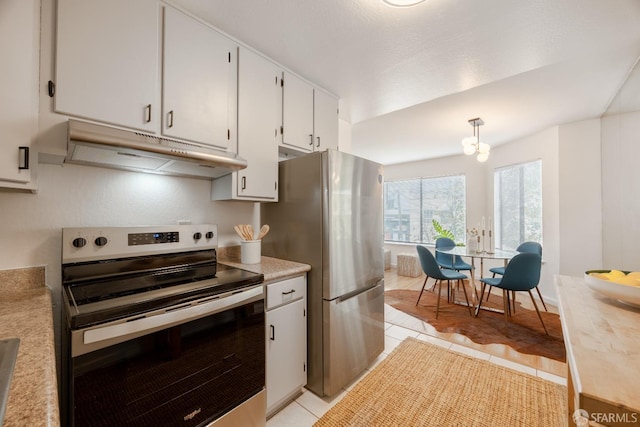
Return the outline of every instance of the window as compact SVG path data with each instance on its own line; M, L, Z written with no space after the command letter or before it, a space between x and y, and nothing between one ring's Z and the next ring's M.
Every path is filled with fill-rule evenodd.
M496 228L495 243L498 248L510 250L514 250L522 243L526 241L533 241L542 243L542 195L541 172L541 159L532 162L496 169L494 173L494 205L496 220Z
M465 179L464 175L455 175L442 177L385 182L384 187L384 226L385 240L389 241L413 243L434 243L436 234L432 221L435 219L443 228L452 232L457 243L465 242L466 230Z

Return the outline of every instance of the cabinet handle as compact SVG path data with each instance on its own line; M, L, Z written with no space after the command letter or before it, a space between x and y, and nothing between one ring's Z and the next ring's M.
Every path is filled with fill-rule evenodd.
M318 136L317 139L317 143L316 147L318 147L319 149L320 145L320 136Z
M173 126L173 121L174 113L172 109L168 114L168 122L167 126L168 128L172 128Z
M242 178L241 185L241 189L244 190L246 189L246 176L243 176Z
M20 146L18 150L24 153L23 162L22 166L19 165L18 169L21 170L29 170L29 159L30 155L29 152L30 148L27 146Z
M149 104L145 107L146 113L146 122L149 123L151 122L151 114L152 106L153 105Z
M275 341L275 329L274 325L270 325L270 340Z
M313 135L311 134L309 134L310 140L309 145L313 146Z
M295 291L296 290L292 289L291 290L286 292L282 292L282 295L286 295L294 293Z

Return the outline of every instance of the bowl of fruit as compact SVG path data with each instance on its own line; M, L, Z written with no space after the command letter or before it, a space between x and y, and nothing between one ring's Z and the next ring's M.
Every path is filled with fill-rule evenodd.
M612 298L633 307L640 308L640 272L636 271L632 272L616 270L593 270L585 272L585 281L589 287L598 293L607 297Z

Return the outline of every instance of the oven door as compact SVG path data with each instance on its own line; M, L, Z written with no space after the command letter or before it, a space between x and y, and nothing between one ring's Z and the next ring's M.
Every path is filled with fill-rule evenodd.
M264 297L261 285L240 293L179 307L167 309L162 313L120 321L110 325L101 325L90 329L71 332L70 391L71 398L70 409L73 426L201 426L218 418L265 389Z

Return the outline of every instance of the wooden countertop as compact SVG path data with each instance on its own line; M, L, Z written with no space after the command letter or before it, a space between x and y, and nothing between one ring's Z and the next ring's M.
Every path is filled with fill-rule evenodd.
M570 377L569 387L573 387L574 397L574 409L585 409L590 415L591 419L605 425L640 425L640 309L634 308L600 295L587 286L582 277L556 276L555 281L559 299L559 308L567 353L567 361ZM614 417L606 414L621 414ZM610 421L617 417L617 422Z
M17 358L9 391L3 427L44 426L60 426L58 403L51 292L44 284L44 267L32 268L0 271L0 339L13 338L20 338Z

